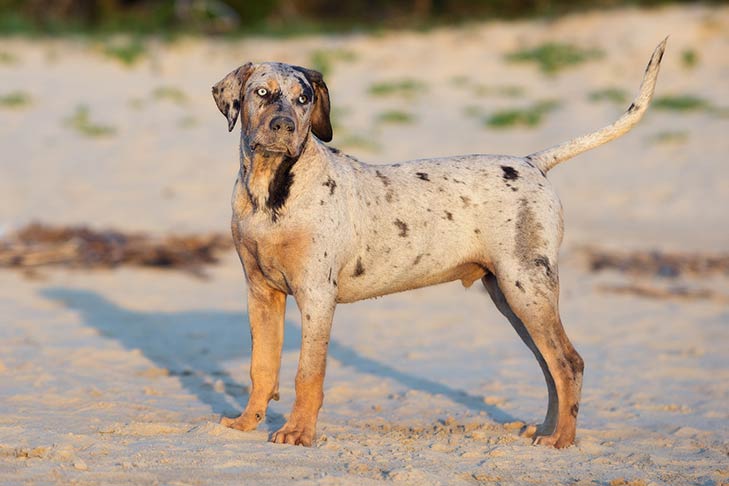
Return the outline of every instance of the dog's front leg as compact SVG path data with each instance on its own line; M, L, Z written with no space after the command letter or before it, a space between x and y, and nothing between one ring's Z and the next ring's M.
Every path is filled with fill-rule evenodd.
M265 417L268 404L271 399L278 400L278 381L282 351L286 294L264 284L258 285L249 282L248 301L248 309L252 342L252 348L250 372L252 386L248 402L244 412L239 417L234 419L225 417L221 418L221 424L243 431L254 430Z
M298 295L294 293L302 316L302 341L298 369L295 384L296 396L292 411L286 424L271 437L271 442L298 445L311 446L314 439L318 414L323 402L323 385L325 373L326 359L336 298L332 295Z

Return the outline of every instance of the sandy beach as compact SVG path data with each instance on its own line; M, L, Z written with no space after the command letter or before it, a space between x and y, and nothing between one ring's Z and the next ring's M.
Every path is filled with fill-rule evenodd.
M300 314L289 298L279 402L272 402L266 422L255 432L243 433L217 425L220 416L238 414L247 403L250 348L243 273L232 249L206 270L207 278L154 269L0 271L0 484L372 484L385 482L419 485L516 484L642 485L729 483L729 274L663 276L590 271L583 249L588 246L626 250L667 250L709 254L729 249L729 82L729 7L675 6L650 10L622 9L572 15L552 21L485 22L421 32L392 32L288 39L248 38L232 41L184 37L171 43L150 40L137 61L130 66L109 55L102 41L63 39L1 39L0 47L0 239L34 220L56 225L81 224L155 234L229 232L231 190L238 167L238 130L230 134L210 95L210 86L243 62L275 60L324 69L333 107L334 146L372 164L427 157L473 153L527 154L612 122L629 105L654 46L670 34L653 106L632 133L564 164L548 174L564 205L566 231L561 260L561 312L568 334L587 363L576 445L560 451L532 445L518 430L543 418L548 394L538 364L479 284L465 291L459 282L337 307L317 441L313 448L279 446L266 442L290 412L300 337ZM584 62L550 73L535 63L509 60L510 53L557 41L597 52ZM497 124L495 113L549 106L535 126ZM613 290L637 287L671 290L657 297Z

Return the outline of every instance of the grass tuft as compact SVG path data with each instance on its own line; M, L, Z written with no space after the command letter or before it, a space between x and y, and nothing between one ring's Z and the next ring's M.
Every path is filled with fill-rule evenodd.
M681 112L710 110L711 106L709 102L702 98L692 95L669 95L655 99L653 106L657 109L662 110L683 111Z
M5 64L7 65L16 64L18 61L17 57L10 53L5 51L0 51L0 64Z
M588 96L589 101L596 102L608 101L617 104L625 104L629 101L628 95L625 91L619 88L611 87L596 90L589 93Z
M681 60L683 67L687 69L691 69L695 67L698 63L699 59L698 55L695 50L689 48L682 51L681 56Z
M312 52L309 63L312 68L320 72L325 77L331 74L335 62L354 62L357 58L356 54L352 51L344 49L325 50L321 49L318 49Z
M88 107L84 105L79 105L73 115L65 120L66 125L72 128L82 135L90 137L102 137L112 135L116 131L114 127L95 123L90 120L89 111Z
M545 115L558 107L559 103L553 100L543 100L529 107L525 108L510 109L498 111L485 118L484 123L491 128L509 128L521 126L530 128L536 126L541 123Z
M524 87L516 85L477 85L473 87L473 91L476 96L494 96L514 98L522 97L525 93Z
M0 95L0 106L2 107L11 108L15 109L25 107L31 103L31 98L28 94L21 91L14 91L4 95Z
M603 50L595 49L584 49L570 44L549 42L533 48L520 50L506 55L506 60L510 62L533 62L537 64L543 73L554 74L563 69L581 64L590 60L598 59L604 56Z
M107 43L103 49L104 54L109 57L117 60L127 66L132 66L146 54L147 50L146 45L138 38L134 37L134 38L125 39Z
M379 114L378 116L378 120L385 123L398 124L409 124L414 122L415 118L411 113L406 112L398 110L390 110Z
M372 84L368 91L370 95L379 96L397 96L412 97L426 90L425 84L419 81L412 79L401 79L403 80L385 81Z
M380 145L376 142L372 136L368 137L362 135L345 133L344 135L338 138L338 144L344 149L358 149L370 152L379 152L381 149Z
M153 99L162 101L167 100L179 105L183 104L187 102L187 97L185 93L180 89L176 87L172 86L160 86L155 88L151 95Z

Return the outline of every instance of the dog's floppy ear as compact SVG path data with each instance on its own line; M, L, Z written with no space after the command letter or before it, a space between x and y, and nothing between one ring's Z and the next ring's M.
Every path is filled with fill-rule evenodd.
M307 79L314 89L314 104L311 116L311 128L313 133L321 140L325 142L331 141L333 136L330 118L330 101L328 89L320 72L297 66L293 67L304 75Z
M243 90L248 78L253 70L253 64L249 62L241 66L227 75L212 87L212 93L216 104L220 111L228 119L228 127L229 133L233 129L238 118L243 97Z

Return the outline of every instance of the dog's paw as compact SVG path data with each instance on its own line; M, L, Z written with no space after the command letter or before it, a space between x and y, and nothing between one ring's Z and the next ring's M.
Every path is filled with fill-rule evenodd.
M574 444L575 433L560 433L559 430L549 435L540 435L537 433L533 438L533 445L542 445L557 448L563 448L568 447Z
M249 413L245 412L236 418L222 417L220 421L220 424L230 428L236 429L242 431L248 431L255 430L260 422L264 420L265 414L261 412L253 413Z
M307 447L312 446L314 439L315 431L315 427L307 425L288 422L285 425L271 436L270 441L271 442L279 444L300 445Z

